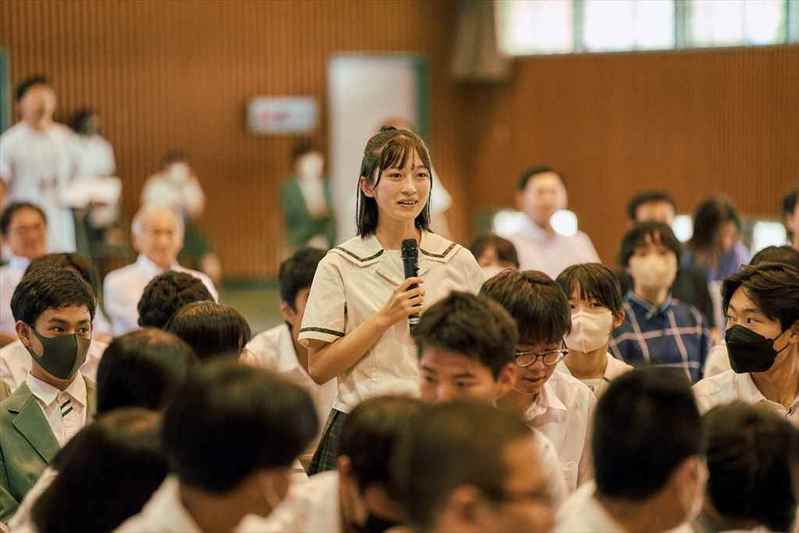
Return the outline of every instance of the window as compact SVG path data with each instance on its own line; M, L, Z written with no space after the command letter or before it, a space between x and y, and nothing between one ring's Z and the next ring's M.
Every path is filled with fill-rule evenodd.
M672 0L652 0L648 1L628 0L584 0L583 9L583 48L588 51L606 51L673 48L675 39L674 24L674 6Z
M691 46L704 47L709 46L754 45L770 44L785 41L786 12L784 0L692 0L688 5L688 21L687 44Z
M497 3L497 18L500 30L501 49L512 55L571 52L573 48L573 0L530 0L528 1L501 1Z

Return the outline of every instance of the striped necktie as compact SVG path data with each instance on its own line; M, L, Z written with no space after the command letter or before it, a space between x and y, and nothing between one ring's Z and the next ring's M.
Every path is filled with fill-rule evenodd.
M62 420L65 420L68 415L73 411L72 401L70 397L65 394L60 401L60 409Z

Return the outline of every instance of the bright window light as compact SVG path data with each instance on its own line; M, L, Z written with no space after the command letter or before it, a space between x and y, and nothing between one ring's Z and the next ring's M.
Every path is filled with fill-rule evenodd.
M690 240L693 234L693 221L691 215L683 214L675 216L675 217L672 223L672 229L676 237L682 242L686 242Z
M554 213L550 219L550 223L554 231L560 235L569 236L577 235L578 229L578 219L575 213L566 209L561 209Z
M749 43L757 45L771 44L783 41L785 32L784 15L784 0L747 0L744 9L744 17L746 24L746 36Z
M688 41L691 46L722 46L752 44L759 45L783 42L785 35L785 0L691 0L689 8Z
M768 246L780 246L786 244L787 240L787 233L783 223L774 221L761 221L754 222L752 240L752 253L755 253Z
M674 5L672 0L585 0L584 5L583 44L588 51L604 51L646 49L665 49L674 47Z
M510 55L538 54L571 52L573 48L573 4L571 0L505 0L497 2L497 21L500 39L500 47L503 52Z

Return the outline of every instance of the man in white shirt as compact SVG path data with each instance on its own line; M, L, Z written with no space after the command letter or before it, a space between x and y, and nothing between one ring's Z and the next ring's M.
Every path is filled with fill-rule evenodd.
M525 226L510 238L517 250L521 270L539 270L554 278L567 267L576 264L594 262L599 262L599 257L589 237L583 231L569 236L557 233L551 223L551 218L558 210L567 208L567 193L564 178L548 166L534 166L524 171L517 182L517 203L527 216Z
M92 322L96 306L92 289L75 273L63 268L43 267L26 274L17 287L11 302L18 336L32 357L32 367L24 383L0 405L0 521L6 521L13 513L26 493L60 448L92 418L95 409L94 386L77 372L85 360L91 340Z
M499 405L510 409L521 415L529 426L542 432L551 441L558 453L568 489L573 492L578 485L592 477L590 451L591 420L596 398L587 386L575 378L563 372L555 372L556 366L568 353L563 339L571 329L571 314L567 297L558 285L544 273L535 271L519 272L506 270L485 282L480 294L494 299L507 310L516 323L519 333L519 341L516 347L513 385L499 401Z
M308 375L307 349L298 342L297 337L299 333L310 289L318 263L324 256L326 252L314 248L306 247L300 249L280 265L278 276L281 300L281 314L286 322L256 336L248 344L242 357L244 362L272 370L306 389L314 400L320 420L327 420L337 393L337 380L333 379L320 386Z
M667 531L693 519L701 509L707 477L707 468L702 457L704 453L701 420L687 380L670 369L646 368L632 370L613 381L597 405L593 441L593 451L596 489L591 496L583 492L591 486L582 487L573 496L578 502L567 501L558 516L557 533L658 533Z
M19 83L16 92L16 101L21 120L0 136L0 207L6 201L29 201L40 205L47 214L50 251L75 252L76 245L73 212L63 203L62 196L74 174L74 162L71 151L74 136L68 127L53 122L53 116L56 106L56 96L46 77L36 76Z
M211 280L205 274L181 267L177 262L177 257L183 245L183 222L171 209L144 206L133 218L132 231L134 246L140 254L135 263L109 273L104 282L104 301L115 336L138 328L139 315L137 305L147 284L160 273L170 270L188 273L202 280L216 301L218 295Z
M310 442L318 428L318 421L312 401L304 390L266 370L254 368L224 359L205 365L189 376L165 412L162 433L164 451L170 460L173 476L168 477L139 514L122 524L117 533L197 533L215 531L232 531L246 515L268 516L281 502L289 489L291 464Z
M10 302L14 290L24 274L25 270L32 259L42 256L47 252L47 219L43 210L36 205L26 202L15 202L6 206L0 215L0 241L11 253L10 261L7 265L0 267L0 347L16 339L15 322L11 313Z

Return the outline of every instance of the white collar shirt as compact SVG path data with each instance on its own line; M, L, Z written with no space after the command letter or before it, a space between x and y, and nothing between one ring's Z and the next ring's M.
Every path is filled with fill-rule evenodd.
M21 341L17 340L0 349L0 380L8 385L9 391L13 392L25 379L32 367L32 360L30 354ZM92 382L96 382L96 374L101 357L108 345L103 342L93 339L89 347L86 360L80 369L80 373Z
M139 328L138 323L138 303L147 284L154 278L165 271L144 255L140 255L135 263L111 272L106 276L104 284L104 302L114 335L120 335ZM208 276L200 272L185 268L176 263L168 269L178 272L183 272L193 275L202 281L215 300L218 300L218 295L213 283Z
M235 533L342 533L339 500L339 476L337 471L328 471L312 476L305 481L292 484L287 497L269 516L264 518L251 515L244 518Z
M522 228L508 239L515 245L517 251L521 270L537 270L545 273L554 279L564 270L571 265L592 262L599 262L599 257L589 237L583 231L571 236L565 236L553 232L549 232L533 223L527 218Z
M560 460L554 447L550 440L541 432L535 429L530 429L535 436L536 444L539 449L539 458L542 468L546 473L547 480L551 496L556 509L562 505L569 495L569 491L563 476L563 471Z
M606 391L611 381L628 371L633 369L632 366L608 353L607 356L607 364L603 376L597 380L581 380L594 394L598 399ZM557 367L557 371L564 372L570 376L574 377L565 362L561 361Z
M15 336L15 321L13 317L10 305L13 294L16 288L23 276L30 261L28 259L16 256L11 256L9 263L0 268L0 333Z
M182 179L175 179L164 173L158 173L148 179L142 191L141 205L145 206L160 207L174 210L184 216L202 210L205 203L205 196L198 179L194 176L188 176Z
M709 352L705 364L703 375L706 378L710 377L732 370L729 358L729 355L726 343L722 342L712 347Z
M558 453L563 471L563 475L569 491L574 491L579 484L593 477L591 465L590 450L591 425L596 399L590 389L578 380L562 372L555 371L543 387L537 398L528 408L524 414L525 421L529 427L539 430L551 441Z
M595 498L595 486L592 481L584 484L568 498L557 514L557 524L553 533L627 533L607 512Z
M88 404L86 383L81 375L77 375L66 389L62 391L51 385L35 377L29 373L26 382L31 392L36 399L59 445L63 447L87 422L87 410ZM61 416L61 406L68 399L71 403L71 407L75 411L65 418Z
M799 425L799 395L793 400L792 405L788 408L781 404L767 399L758 388L749 373L738 373L730 370L702 380L693 386L693 390L700 412L704 413L716 406L729 403L738 400L751 405L762 405L787 418L795 425Z
M316 340L331 344L351 332L362 323L375 315L389 299L396 288L405 278L399 250L384 250L376 237L372 236L365 238L356 237L329 251L319 264L310 291L299 336L300 341ZM363 357L359 362L338 377L338 395L334 405L334 409L347 413L366 398L388 394L402 394L418 396L418 368L415 344L410 334L407 321L400 321L389 329ZM430 232L423 232L419 248L419 276L424 280L426 293L423 310L455 290L477 293L484 280L484 273L468 249Z
M115 533L202 533L202 530L182 504L179 489L179 481L174 476L168 476L147 502L139 514L135 515L127 520L115 530Z

